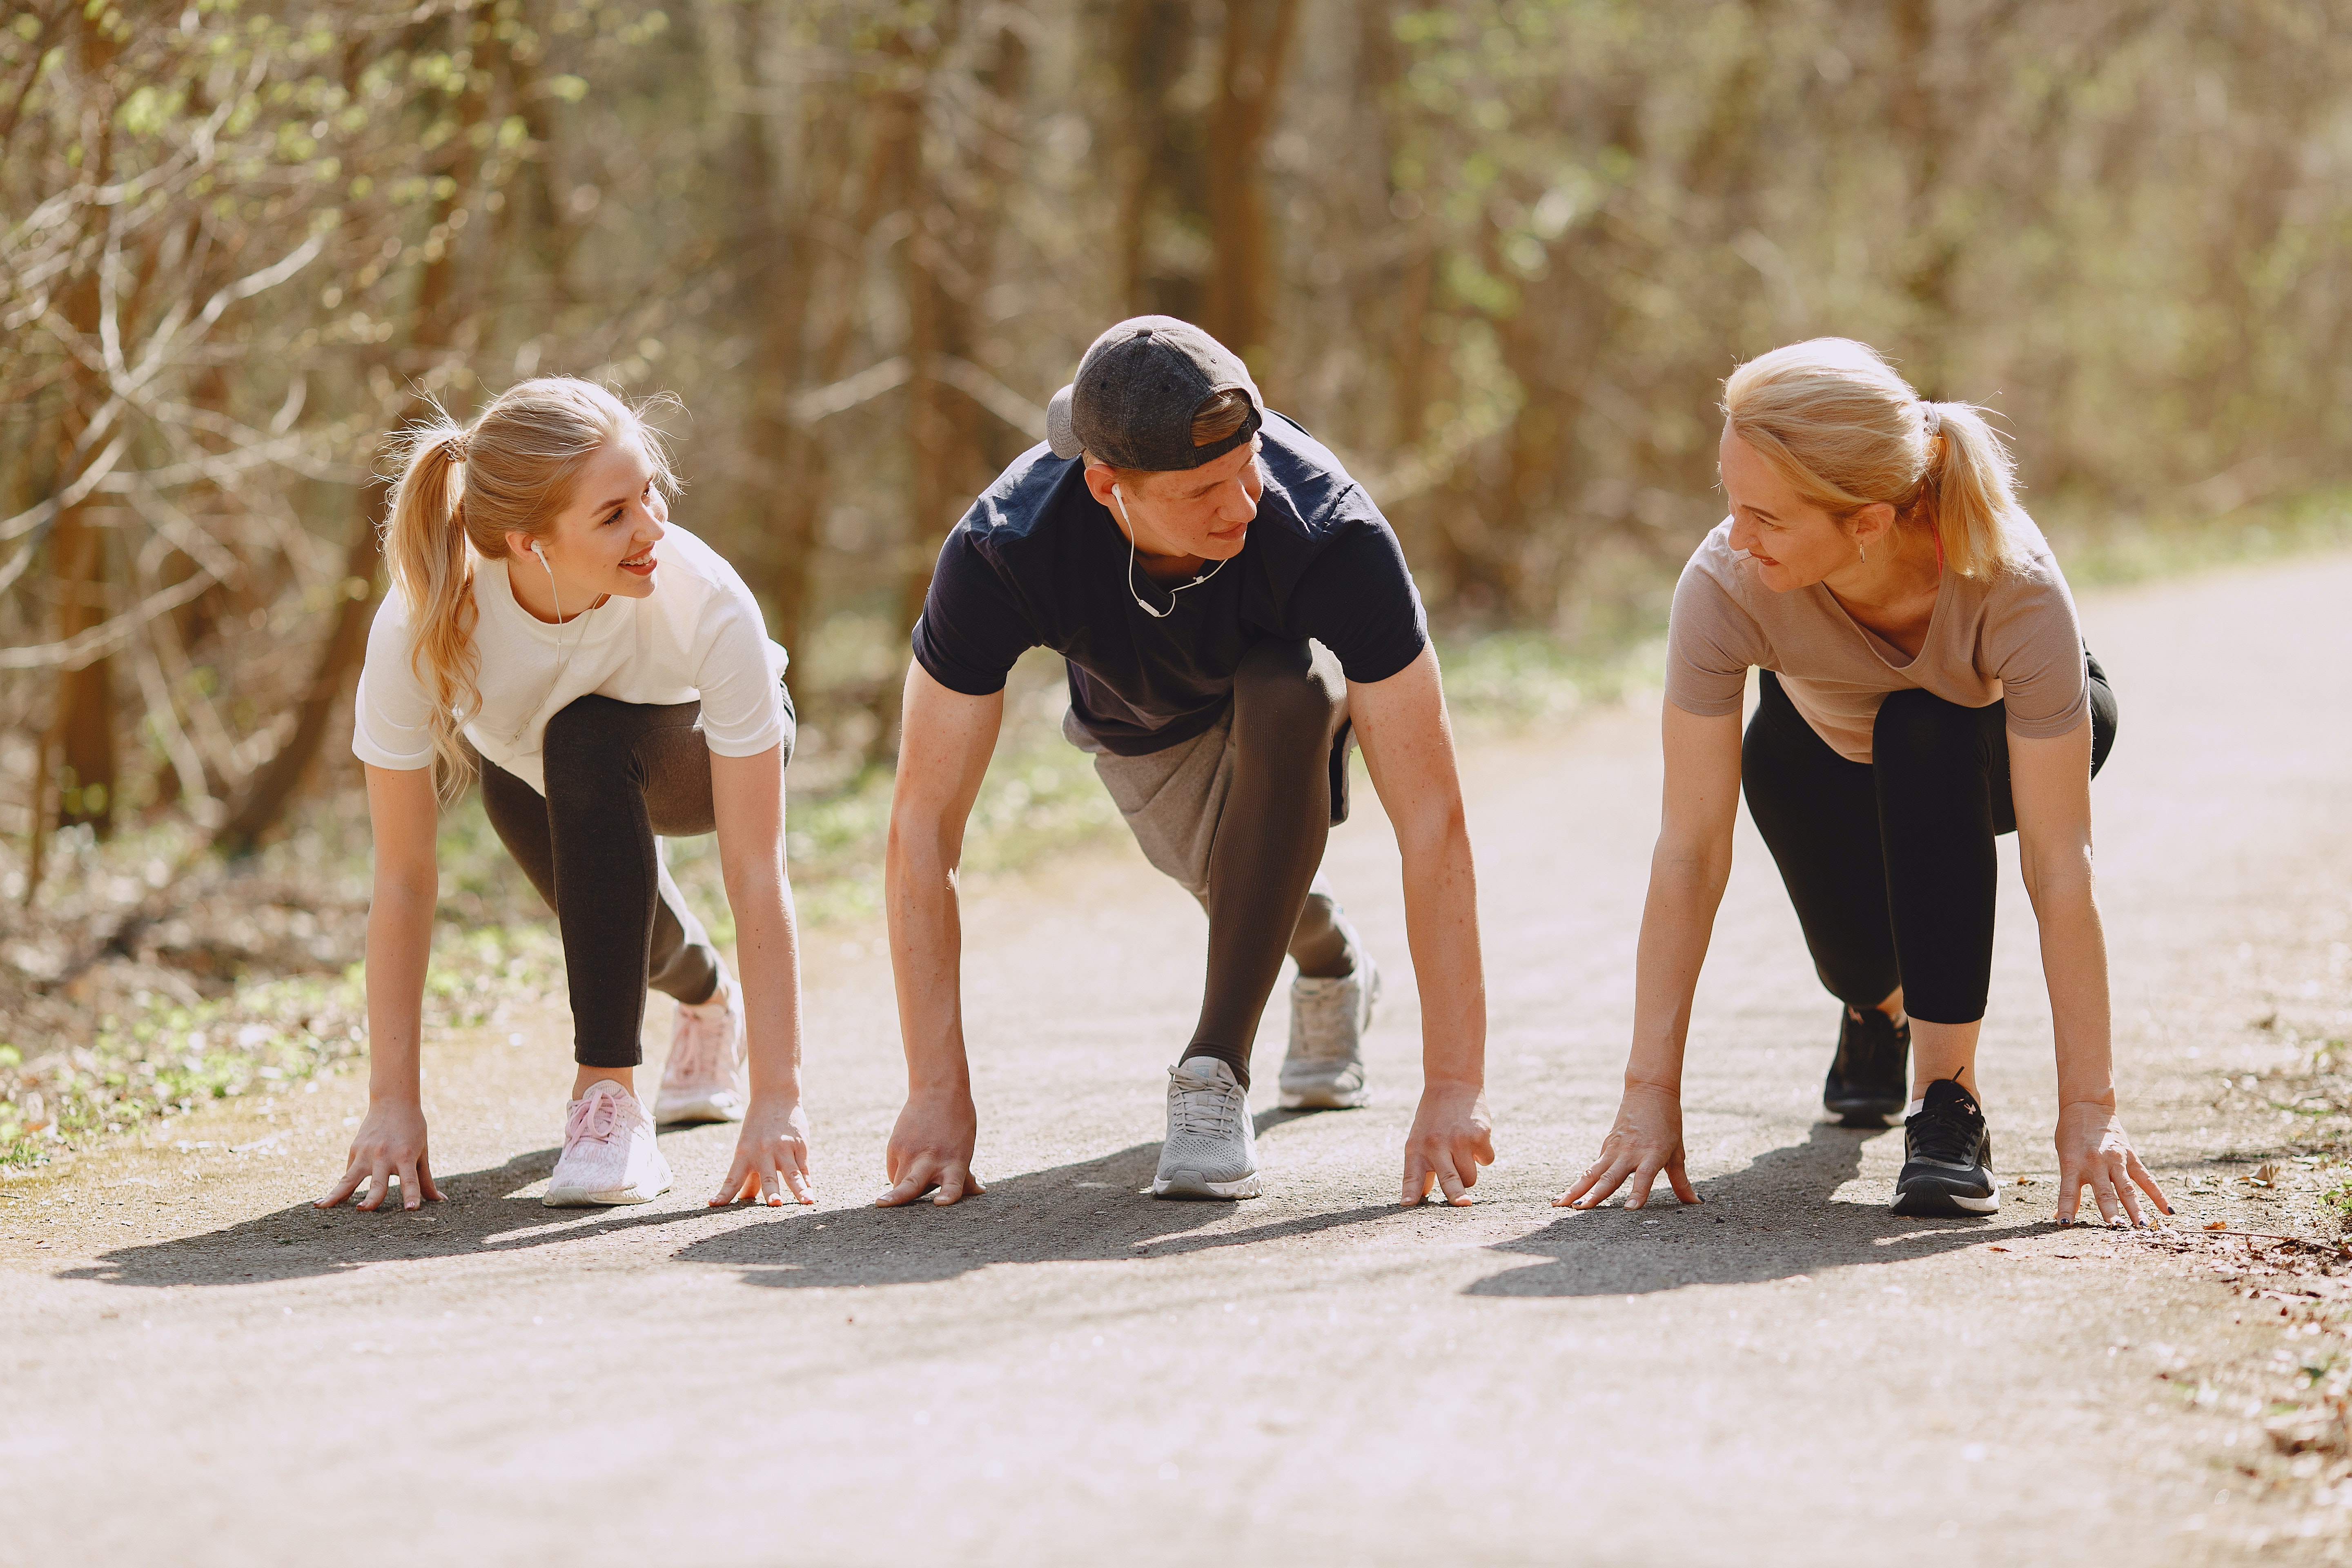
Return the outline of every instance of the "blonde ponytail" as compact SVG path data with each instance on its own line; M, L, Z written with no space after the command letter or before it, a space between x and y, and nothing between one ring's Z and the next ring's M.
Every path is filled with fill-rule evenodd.
M1988 577L2020 565L2021 554L2011 521L2024 516L2014 497L2014 458L1976 406L1963 403L1922 404L1931 447L1924 488L1932 526L1937 530L1947 563L1966 577Z
M1976 406L1965 403L1925 403L1874 350L1856 341L1830 338L1787 345L1738 368L1726 383L1723 409L1731 430L1773 465L1804 500L1843 522L1864 507L1883 502L1895 508L1899 526L1932 529L1945 566L1966 577L1989 578L2023 564L2024 514L2014 498L2013 458Z
M471 758L459 735L462 724L478 706L478 654L471 637L477 612L473 593L474 563L461 516L463 502L453 499L453 469L464 459L465 432L436 408L436 417L413 426L404 434L404 456L383 543L396 588L411 613L411 666L434 700L428 721L439 789L445 803L457 797L471 776Z
M401 468L383 540L394 581L411 612L412 667L434 700L429 726L442 800L452 801L471 779L473 758L461 732L479 707L479 652L475 643L474 558L499 559L509 553L509 534L541 538L568 504L578 472L604 444L631 435L638 438L654 468L654 486L672 497L679 489L660 432L646 420L648 407L677 401L666 395L631 407L602 385L572 377L552 375L520 383L490 401L470 426L461 427L441 412L403 432Z

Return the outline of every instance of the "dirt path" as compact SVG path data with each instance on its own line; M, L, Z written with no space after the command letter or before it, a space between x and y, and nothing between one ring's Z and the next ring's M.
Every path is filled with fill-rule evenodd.
M1504 1157L1468 1211L1396 1209L1397 1151L1416 1086L1417 1034L1391 845L1375 809L1336 837L1331 869L1391 975L1371 1059L1383 1103L1370 1111L1260 1120L1267 1197L1226 1208L1149 1201L1165 1059L1189 1026L1202 942L1195 909L1125 847L974 893L969 968L988 1196L951 1210L872 1211L899 1079L886 968L874 931L829 932L812 946L812 1079L825 1202L814 1212L701 1212L730 1139L715 1128L665 1138L681 1188L650 1209L582 1214L539 1207L567 1067L559 1024L433 1046L426 1089L450 1202L415 1216L310 1212L362 1100L359 1079L177 1122L159 1141L0 1189L0 1563L1860 1563L1924 1550L1943 1564L2323 1557L2343 1514L2238 1468L2263 1444L2255 1405L2179 1391L2283 1352L2277 1321L2222 1287L2202 1258L2051 1224L2049 1020L2011 850L1982 1073L2004 1174L2036 1176L1992 1223L1915 1222L1886 1214L1900 1140L1821 1124L1815 1097L1834 1024L1763 850L1746 826L1694 1029L1690 1133L1705 1206L1564 1215L1547 1205L1606 1126L1629 1021L1632 945L1655 810L1654 711L1624 710L1470 759L1493 987L1492 1099ZM2346 1032L2352 731L2339 672L2352 658L2352 559L2327 559L2087 598L2086 626L2124 700L2120 746L2096 795L2128 1120L2192 1224L2266 1215L2214 1160L2281 1137L2278 1117L2215 1104L2218 1074L2274 1070L2288 1030ZM1258 1058L1268 1096L1285 1016L1276 999Z

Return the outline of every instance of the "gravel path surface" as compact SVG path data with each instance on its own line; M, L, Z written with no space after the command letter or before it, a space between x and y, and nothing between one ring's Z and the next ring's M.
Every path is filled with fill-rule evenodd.
M1198 910L1125 845L971 893L969 986L987 1196L951 1209L872 1210L900 1077L879 931L832 930L811 942L811 1085L824 1203L814 1211L702 1211L732 1131L667 1134L680 1188L645 1209L542 1210L568 1065L561 1018L434 1041L425 1086L448 1202L412 1215L312 1212L364 1097L361 1075L180 1121L149 1141L0 1189L0 1563L1847 1563L1925 1552L1937 1564L2322 1560L2346 1512L2256 1476L2260 1404L2180 1392L2280 1354L2279 1323L2217 1281L2210 1241L2053 1227L2050 1031L2030 917L2006 847L2001 932L1981 1071L2003 1176L2031 1177L1990 1222L1916 1222L1886 1213L1900 1140L1823 1124L1816 1098L1835 1026L1769 859L1747 826L1696 1013L1688 1132L1703 1206L1566 1215L1548 1203L1590 1155L1613 1109L1657 784L1654 700L1468 757L1492 983L1491 1098L1502 1156L1468 1211L1397 1208L1398 1151L1417 1086L1418 1030L1391 847L1369 790L1328 864L1389 976L1370 1058L1381 1102L1367 1111L1260 1117L1265 1198L1227 1206L1150 1201L1166 1058L1190 1026L1202 942ZM2346 1033L2352 737L2340 671L2352 655L2352 558L2327 558L2085 597L2085 625L2124 704L2119 747L2095 794L2127 1121L2190 1226L2279 1222L2236 1177L2292 1121L2216 1085L2286 1063L2293 1034ZM1258 1099L1269 1106L1286 1015L1278 994L1260 1041Z

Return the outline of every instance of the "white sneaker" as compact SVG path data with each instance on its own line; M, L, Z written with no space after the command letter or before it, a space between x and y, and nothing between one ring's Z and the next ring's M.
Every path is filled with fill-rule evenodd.
M673 1034L656 1104L655 1120L659 1124L742 1121L748 1103L748 1068L745 1048L745 1024L740 989L734 977L722 968L718 991L703 1005L677 1004Z
M1261 1194L1255 1152L1254 1127L1246 1104L1246 1094L1229 1063L1207 1057L1194 1057L1170 1069L1167 1132L1152 1188L1154 1197L1241 1199Z
M1380 991L1380 972L1369 954L1362 955L1354 973L1337 978L1296 977L1291 987L1289 1042L1279 1081L1281 1108L1287 1110L1355 1108L1371 1104L1360 1048L1361 1034L1370 1026Z
M614 1080L606 1079L592 1084L584 1096L568 1106L563 1148L542 1203L547 1206L616 1205L646 1203L670 1188L671 1171L656 1140L654 1122L640 1101Z

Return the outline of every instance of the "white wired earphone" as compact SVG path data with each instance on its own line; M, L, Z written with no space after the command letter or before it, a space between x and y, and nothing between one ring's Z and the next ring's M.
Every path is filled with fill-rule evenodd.
M564 619L561 606L560 595L551 569L540 542L532 541L531 552L540 561L550 580L551 597L554 601L558 629L557 638L560 661L541 698L526 712L523 726L511 733L509 741L518 742L534 717L557 688L568 669L570 658L584 637L585 621L597 605L593 601L581 615L582 628L567 647L563 640Z
M1227 562L1222 559L1208 571L1180 585L1168 589L1171 601L1168 610L1156 609L1135 594L1133 583L1136 557L1135 530L1127 510L1119 487L1114 483L1111 492L1118 507L1122 522L1130 542L1130 557L1128 568L1127 582L1131 597L1147 615L1156 619L1165 618L1173 613L1175 595L1192 587L1199 585L1215 575Z

